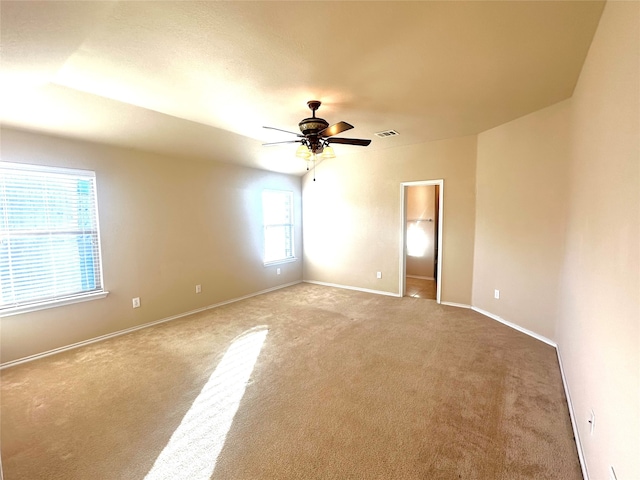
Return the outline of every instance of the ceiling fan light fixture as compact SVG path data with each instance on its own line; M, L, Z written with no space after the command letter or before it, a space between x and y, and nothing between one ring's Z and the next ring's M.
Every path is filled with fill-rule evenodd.
M331 146L327 145L328 146L325 146L321 156L322 159L326 159L335 158L336 156L335 152Z
M302 144L297 148L295 156L306 160L310 158L311 157L311 153L308 148L305 144Z

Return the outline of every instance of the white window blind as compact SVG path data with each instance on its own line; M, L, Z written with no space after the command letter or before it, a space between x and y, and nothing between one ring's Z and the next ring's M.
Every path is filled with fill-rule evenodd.
M288 191L264 190L262 195L263 211L264 235L264 263L270 263L289 260L294 258L293 239L293 193Z
M17 307L90 294L103 291L98 222L95 174L89 171L62 169L0 162L0 312Z

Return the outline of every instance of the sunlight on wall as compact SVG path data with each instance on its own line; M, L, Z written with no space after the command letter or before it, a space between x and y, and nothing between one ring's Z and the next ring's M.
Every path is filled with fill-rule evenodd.
M407 230L407 255L414 257L423 257L425 254L429 243L429 239L424 229L420 227L419 223L411 223L411 224Z
M311 265L321 265L324 272L331 272L336 268L340 268L351 258L352 254L349 248L352 239L357 238L361 231L359 217L365 209L355 203L344 190L343 179L337 177L336 173L324 167L330 164L330 160L321 162L322 170L322 179L317 182L311 182L311 186L305 189L303 211L304 209L303 223L305 231L304 236L304 253L306 261Z
M232 343L178 427L146 476L145 480L175 479L196 480L209 480L215 468L218 456L223 446L249 379L268 332L267 327L258 327L243 334Z

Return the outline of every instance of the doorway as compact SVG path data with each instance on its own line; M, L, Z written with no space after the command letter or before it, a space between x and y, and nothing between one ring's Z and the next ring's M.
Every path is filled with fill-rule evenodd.
M400 291L402 295L418 298L432 299L440 303L441 299L442 267L443 188L443 180L431 180L416 182L405 182L401 184L402 225L401 231L402 246L400 264Z

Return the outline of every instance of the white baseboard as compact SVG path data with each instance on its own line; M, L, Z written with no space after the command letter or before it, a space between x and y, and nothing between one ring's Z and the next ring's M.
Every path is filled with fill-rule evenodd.
M521 332L539 340L557 349L557 344L553 341L543 336L525 328L513 323L506 320L496 315L489 312L476 307L472 306L472 310L495 320L503 324Z
M390 292L368 289L363 288L344 285L330 283L317 281L307 280L303 280L304 283L308 283L338 288L358 291L375 294L396 297L402 297L399 294Z
M470 309L472 308L472 306L467 304L463 304L451 302L442 301L441 304L441 305L445 305L454 307Z
M586 463L577 425L576 417L571 399L568 383L565 374L562 361L559 347L556 345L556 350L562 381L563 384L569 412L574 436L581 468L583 477L584 480L589 480L589 476L587 470Z
M303 281L297 281L285 284L263 290L250 294L218 303L168 317L104 335L47 351L0 364L0 370L45 357L109 339L139 330L201 312L270 292L298 284Z

